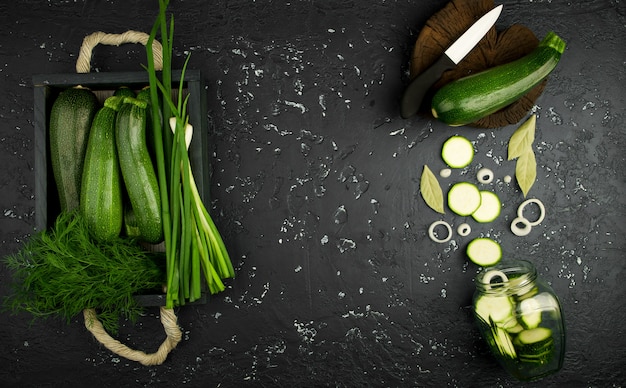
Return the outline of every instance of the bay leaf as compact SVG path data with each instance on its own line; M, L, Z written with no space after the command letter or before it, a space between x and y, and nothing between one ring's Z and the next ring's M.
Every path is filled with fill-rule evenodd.
M444 199L441 187L436 177L426 164L424 167L420 181L420 192L426 203L429 207L439 213L444 213Z
M536 166L537 168L535 155L531 148L529 148L519 156L516 165L516 169L515 173L517 182L523 193L525 198L535 181L537 175Z
M536 115L532 114L511 136L508 145L508 161L519 157L528 150L531 149L533 141L534 141L536 125Z

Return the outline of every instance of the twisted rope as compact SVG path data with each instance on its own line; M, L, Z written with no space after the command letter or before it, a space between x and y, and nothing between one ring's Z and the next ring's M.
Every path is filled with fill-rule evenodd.
M104 329L101 323L97 318L97 315L94 309L87 309L83 310L85 326L101 344L114 353L130 360L138 362L146 366L161 365L166 359L169 353L175 348L182 338L182 332L178 326L177 322L177 318L173 310L162 307L160 309L160 318L167 336L166 338L155 353L146 354L145 352L132 349L111 337Z
M182 339L182 333L177 323L177 318L173 310L161 306L160 311L160 319L166 334L166 338L155 353L148 354L142 351L132 349L113 338L108 334L99 320L95 309L83 309L84 325L100 343L115 354L146 366L159 365L165 361L168 355ZM110 34L102 32L95 32L85 37L82 44L76 64L76 73L89 73L92 54L94 47L99 44L112 45L118 46L127 43L140 43L145 46L149 39L149 35L145 33L131 30L120 34ZM162 45L154 39L152 46L155 66L155 70L162 70Z
M110 34L99 31L91 34L85 37L81 46L76 64L76 69L77 73L90 73L90 63L93 49L99 44L120 46L119 45L127 43L139 43L145 46L149 39L149 35L143 32L130 30L120 34ZM152 45L155 65L155 70L162 70L162 47L159 41L154 40Z

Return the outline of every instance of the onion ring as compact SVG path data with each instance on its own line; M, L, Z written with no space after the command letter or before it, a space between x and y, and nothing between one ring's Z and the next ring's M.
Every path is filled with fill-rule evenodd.
M488 270L483 276L481 280L481 282L485 287L487 289L491 289L491 280L496 277L500 277L501 279L501 283L507 283L509 280L507 276L501 271L497 270Z
M527 220L530 226L534 226L538 225L542 222L545 217L545 207L543 203L539 200L534 198L532 198L525 201L519 206L517 214L519 218L523 218ZM540 214L537 220L532 222L527 219L523 216L524 208L531 203L535 203L539 208Z
M494 179L494 175L493 171L487 168L481 168L477 173L477 179L480 183L485 184L491 183Z
M460 225L459 225L457 229L457 233L461 236L468 236L471 232L471 228L469 224L468 223L464 223Z
M511 226L511 231L516 235L521 237L525 236L529 234L532 228L530 221L523 217L517 217L512 221ZM518 224L522 224L523 226L524 227L519 227Z
M439 243L444 243L450 240L452 236L452 229L450 225L450 224L445 221L441 220L437 221L436 221L431 224L428 230L429 237L430 237L432 241ZM444 239L440 239L435 235L434 230L438 225L443 225L447 230L448 234L446 238Z

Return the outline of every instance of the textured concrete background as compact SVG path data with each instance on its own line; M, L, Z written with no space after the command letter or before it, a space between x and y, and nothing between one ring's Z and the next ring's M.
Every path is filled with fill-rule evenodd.
M177 310L185 339L162 366L144 367L113 355L92 339L77 316L70 324L54 319L30 323L29 315L0 315L0 386L129 386L245 386L588 387L620 387L626 385L625 295L625 148L626 8L620 0L507 0L497 28L521 22L539 37L553 29L568 42L567 50L536 105L538 178L529 195L547 204L547 219L524 238L514 236L508 228L523 197L516 185L503 183L503 177L514 173L514 163L506 161L506 142L517 126L488 130L451 128L427 118L400 119L397 104L406 81L410 50L424 21L445 5L445 1L324 1L198 0L172 2L170 10L176 17L175 66L180 67L186 52L192 52L190 67L203 71L208 83L208 114L212 123L212 211L224 235L238 274L225 291L204 305ZM158 9L149 1L17 0L0 4L0 166L0 255L16 252L34 227L35 190L32 75L72 72L83 37L96 30L115 33L132 29L149 31ZM563 371L534 384L519 384L509 378L489 354L473 323L469 309L477 267L465 260L464 248L469 238L488 234L502 243L506 256L530 259L561 298L567 323L568 345ZM426 207L419 193L419 176L425 162L436 172L444 166L438 155L443 139L458 133L475 142L477 162L442 183L471 178L481 165L497 172L493 187L505 205L497 222L475 226L470 237L456 236L447 244L435 244L427 238L427 225L441 217ZM142 47L130 46L96 48L93 72L139 71L146 58ZM119 339L136 348L152 352L163 339L156 308L135 324L124 322ZM0 264L0 296L8 292L9 271ZM464 220L449 213L442 218L456 225Z

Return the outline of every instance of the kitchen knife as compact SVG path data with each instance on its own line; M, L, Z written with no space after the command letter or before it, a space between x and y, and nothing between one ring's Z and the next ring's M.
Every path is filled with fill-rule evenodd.
M453 43L449 47L437 61L423 72L414 78L404 92L401 103L401 116L406 119L412 116L418 112L421 106L424 96L430 87L440 78L444 71L454 68L476 45L484 36L495 23L499 16L503 7L502 3L484 15L479 19Z

